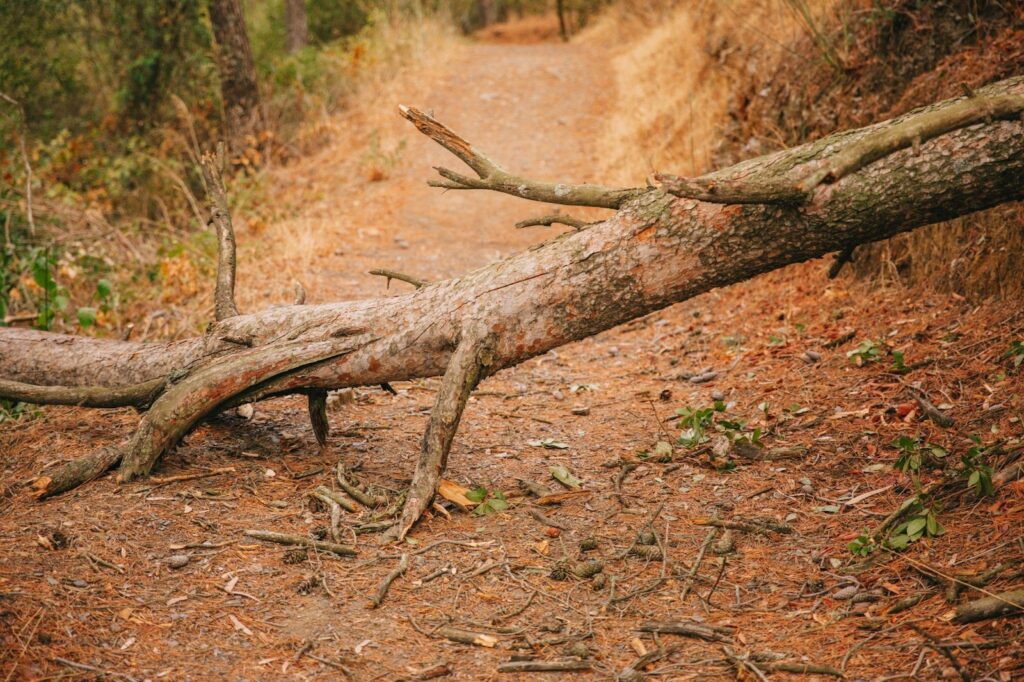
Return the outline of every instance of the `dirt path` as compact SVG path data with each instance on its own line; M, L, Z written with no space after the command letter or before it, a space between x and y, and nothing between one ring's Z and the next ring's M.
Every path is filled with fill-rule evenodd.
M17 483L0 495L0 678L35 679L74 672L54 656L135 677L186 680L339 679L339 664L357 680L406 680L443 663L456 680L612 679L644 651L681 646L672 656L651 664L661 679L736 679L719 643L640 633L642 622L690 619L726 627L728 643L739 653L776 652L791 661L843 667L854 680L908 672L916 664L922 641L898 619L918 621L944 640L1001 640L1000 648L973 654L978 670L1021 673L1020 620L956 628L938 618L950 607L936 594L899 619L883 612L895 600L927 590L927 583L897 558L847 577L856 561L845 545L907 497L907 479L893 471L891 441L904 434L960 448L963 436L894 412L907 398L888 361L856 368L845 355L861 339L881 339L927 366L907 377L950 402L949 414L976 432L1019 441L1022 386L995 343L1020 327L1019 311L826 284L823 264L815 262L708 295L523 364L486 381L470 402L453 449L448 479L506 493L511 509L480 517L455 510L422 521L408 546L380 547L377 536L353 534L372 512L343 515L342 541L358 541L358 557L302 556L243 537L248 527L305 535L327 530L329 515L309 504L307 493L318 485L333 486L331 469L340 458L380 491L399 491L408 481L438 380L399 384L397 397L366 388L332 412L330 448L318 452L298 397L260 405L250 423L231 416L203 426L163 465L160 476L232 470L192 480L119 486L107 477L56 500L35 504ZM373 163L334 146L291 173L304 192L300 214L273 228L273 258L243 266L249 306L282 298L292 276L303 277L312 300L380 295L384 282L361 273L383 266L431 279L456 275L548 237L547 231L515 231L513 222L546 210L508 197L432 190L423 184L431 164L453 162L413 132L385 140L387 150L403 138L407 144L379 182L350 179ZM612 96L600 53L574 45L472 45L433 79L420 103L509 168L538 178L592 180L590 150ZM1018 489L980 507L969 498L945 501L942 538L914 544L907 556L959 573L982 570L990 560L1019 557L1024 514ZM0 428L0 473L0 480L14 482L129 431L137 418L130 412L47 408L38 419ZM679 408L705 408L723 400L730 418L762 430L766 446L788 448L794 460L711 462L703 448L655 448L682 433L669 417ZM708 553L688 588L687 576L709 532L697 520L715 516L788 523L794 534L734 532L735 549ZM583 480L587 493L548 508L516 496L521 478L561 490L550 474L561 465ZM592 672L498 675L498 664L518 654L552 661L585 654ZM411 563L379 609L368 609L369 598L405 551ZM438 636L443 624L496 637L495 647L461 645ZM929 650L919 665L920 680L948 675L945 658ZM602 561L604 580L565 576L567 564ZM651 513L659 543L630 552ZM832 349L825 343L852 329L855 339ZM718 375L704 384L688 380L710 366ZM243 240L243 255L261 252L251 235ZM821 352L821 362L806 364L804 350ZM170 568L171 556L188 555L185 567Z
M595 51L558 44L528 45L474 45L437 85L437 89L420 105L506 166L528 177L590 181L596 162L587 141L600 133L600 113L612 100L605 68L599 68L603 56ZM517 230L512 227L518 220L552 211L544 207L493 192L443 192L425 185L424 176L432 166L460 163L425 137L415 135L408 148L397 209L396 238L405 239L409 246L402 254L386 254L431 278L451 277L480 267L551 236L549 229Z

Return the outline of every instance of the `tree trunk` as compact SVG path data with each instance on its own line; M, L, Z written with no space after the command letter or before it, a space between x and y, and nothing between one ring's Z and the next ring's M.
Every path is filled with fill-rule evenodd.
M444 179L431 184L452 189L490 189L544 201L621 207L612 217L555 238L540 246L452 280L427 284L406 295L384 299L282 307L217 320L202 338L163 344L117 342L14 329L0 329L0 397L70 403L78 390L84 404L106 388L104 404L152 405L121 464L122 479L143 474L203 417L217 410L278 395L306 393L446 374L435 406L399 535L424 506L444 464L466 398L478 381L499 370L699 294L777 268L1024 197L1024 78L1014 78L953 100L871 127L840 133L693 180L663 176L664 188L617 189L532 182L504 171L453 132L420 112L404 108L403 115L429 136L467 163L478 179L438 168Z
M308 27L305 0L285 0L286 49L290 53L294 53L306 46L308 37Z
M245 24L240 0L210 0L209 5L210 18L216 42L226 129L232 155L237 155L248 147L255 147L260 143L259 134L266 128L257 83L253 56Z

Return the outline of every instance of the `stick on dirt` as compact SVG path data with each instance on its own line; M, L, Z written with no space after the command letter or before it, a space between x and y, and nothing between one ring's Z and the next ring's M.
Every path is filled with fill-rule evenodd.
M294 535L262 530L246 530L243 535L262 541L285 545L308 547L342 556L355 556L356 552L353 547Z
M409 558L408 554L402 554L398 564L382 581L376 593L372 598L370 602L370 608L378 608L383 602L393 582L405 573L408 568L409 562Z

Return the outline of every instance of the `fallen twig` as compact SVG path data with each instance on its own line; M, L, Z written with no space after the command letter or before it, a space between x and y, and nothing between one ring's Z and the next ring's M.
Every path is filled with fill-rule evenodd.
M402 554L398 564L395 569L386 576L381 583L376 593L370 602L370 608L378 608L383 602L391 585L394 581L405 573L409 566L408 554Z
M317 540L300 536L261 530L246 530L243 535L256 539L277 544L308 547L342 556L355 556L356 552L353 547L336 543Z
M1024 588L1004 592L969 602L958 607L952 620L958 624L970 623L1024 612Z
M430 631L427 631L420 627L412 616L408 614L407 618L414 629L421 634L431 638L444 638L456 642L466 644L492 648L497 644L498 639L492 635L484 633L479 633L448 626L439 626Z
M544 672L566 672L590 670L593 664L586 660L570 660L557 661L511 661L500 663L497 670L501 673Z
M735 628L730 626L720 626L692 621L672 621L668 622L650 621L641 624L637 629L642 632L648 632L662 634L670 634L701 639L705 641L720 642L729 640Z
M709 546L710 546L717 533L717 528L712 527L707 534L691 567L687 573L680 599L684 602L693 584L695 578Z
M72 668L98 674L102 676L109 676L122 678L132 682L136 682L136 678L126 674L86 664L73 661L60 657L53 657L51 660L59 664Z
M551 214L536 218L528 219L517 222L514 226L518 229L535 226L545 226L549 227L555 224L562 224L573 228L579 230L587 226L589 223L566 215L556 214Z
M719 528L768 535L772 533L785 534L791 534L795 531L790 525L764 520L751 520L747 521L725 520L714 518L697 518L692 521L694 525L705 526L713 526Z
M949 647L943 644L940 638L922 628L915 623L908 623L909 627L926 639L928 646L948 659L952 666L960 676L962 682L971 682L971 678L961 665L955 654L951 651Z

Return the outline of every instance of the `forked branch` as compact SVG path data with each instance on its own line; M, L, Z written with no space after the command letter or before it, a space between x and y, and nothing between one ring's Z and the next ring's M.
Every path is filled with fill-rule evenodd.
M477 177L473 178L442 167L434 168L445 179L428 181L431 186L447 189L481 189L497 191L530 200L556 204L586 206L617 209L627 201L650 190L643 188L611 188L599 185L583 184L578 185L539 182L508 173L461 137L432 117L416 109L402 105L400 109L401 115L415 125L418 130L464 162L476 173Z

